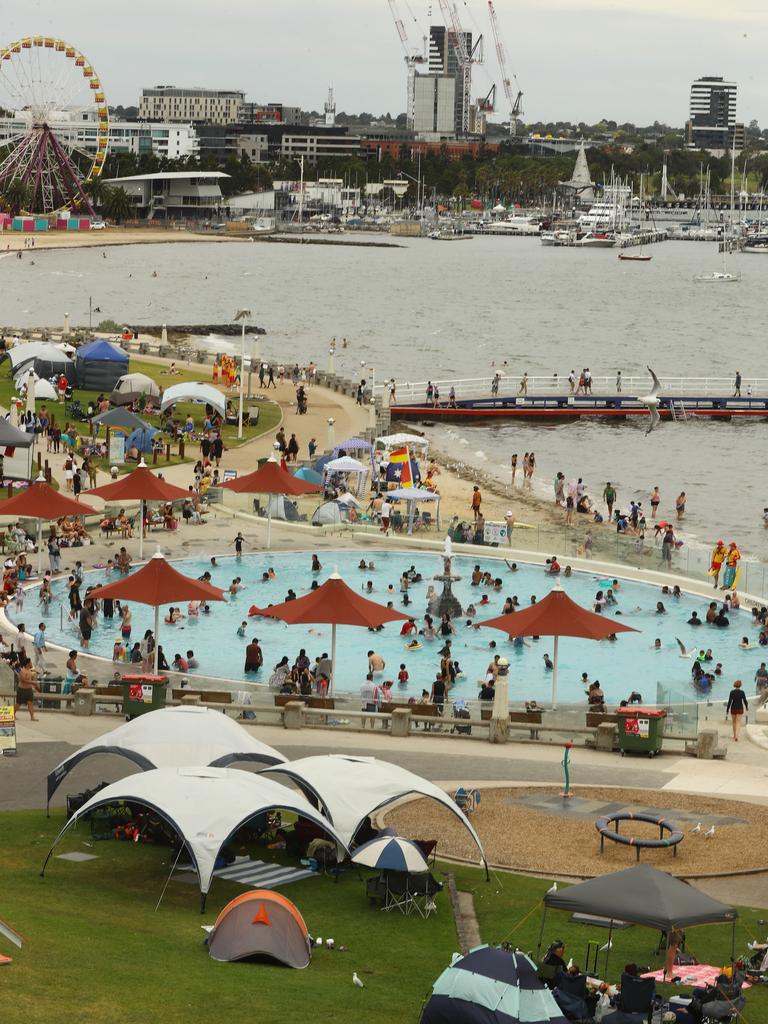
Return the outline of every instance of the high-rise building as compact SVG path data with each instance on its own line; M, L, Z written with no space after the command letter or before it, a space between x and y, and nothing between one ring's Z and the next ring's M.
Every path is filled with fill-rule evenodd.
M235 90L218 90L199 88L181 88L161 85L156 87L143 89L139 103L139 119L173 122L216 124L232 124L238 122L241 108L244 104L245 96L244 92Z
M431 74L449 76L455 80L454 107L454 124L453 129L457 135L465 134L470 130L469 117L471 86L471 64L463 65L461 57L453 31L442 25L432 25L429 31L429 46L428 69ZM472 54L472 32L462 32L464 46L467 56Z
M689 119L687 123L687 144L690 148L712 150L726 150L733 144L738 133L736 122L737 85L715 76L705 76L693 82L690 93Z
M417 134L423 135L434 134L442 136L455 136L455 101L456 79L452 76L437 74L417 75L414 80L414 106L413 129Z

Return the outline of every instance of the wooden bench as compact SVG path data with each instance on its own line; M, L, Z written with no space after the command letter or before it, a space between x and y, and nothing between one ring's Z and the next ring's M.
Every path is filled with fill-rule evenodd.
M233 696L231 692L227 691L216 691L203 691L201 695L201 703L228 704L232 703ZM185 692L189 691L181 691Z
M615 713L604 713L587 710L586 715L586 728L594 731L594 735L585 737L585 745L599 749L618 749L618 730L619 716ZM602 725L613 727L611 736L608 730L601 730Z
M531 725L530 733L530 737L533 741L539 739L539 730L534 726L542 724L542 711L514 711L509 711L509 720L513 723L522 723ZM492 716L492 708L481 708L481 721L489 721Z
M110 684L105 686L97 686L95 689L95 704L102 703L107 703L116 707L122 710L123 694L123 686L119 684Z
M182 701L185 696L195 696L202 699L203 691L185 688L173 688L171 692L173 702L174 701Z
M586 728L590 729L594 729L603 724L614 724L618 725L619 717L617 713L603 713L591 711L586 711Z

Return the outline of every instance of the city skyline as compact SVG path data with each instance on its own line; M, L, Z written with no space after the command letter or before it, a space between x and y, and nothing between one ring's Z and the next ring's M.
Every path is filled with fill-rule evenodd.
M55 35L73 43L87 55L102 78L109 104L136 105L142 88L162 84L245 90L248 99L321 109L329 84L333 84L339 111L399 114L406 110L406 79L403 54L386 0L296 0L289 7L250 0L229 0L226 19L218 17L209 0L168 0L160 5L144 0L110 11L108 23L91 0L38 0L28 8L15 7L4 17L2 42L33 34ZM768 43L768 12L755 0L744 0L725 17L714 0L676 0L674 15L658 0L617 9L602 0L547 0L546 5L495 0L509 65L524 93L524 120L597 122L602 116L619 122L685 124L690 82L704 75L720 75L739 84L738 120L768 123L768 75L762 57ZM484 0L458 0L465 30L486 35L486 65L474 68L473 95L485 95L493 81L499 86L495 122L507 117ZM425 3L399 2L411 43L421 47L419 31L441 22L437 2L429 19ZM409 9L419 18L418 27L410 18Z

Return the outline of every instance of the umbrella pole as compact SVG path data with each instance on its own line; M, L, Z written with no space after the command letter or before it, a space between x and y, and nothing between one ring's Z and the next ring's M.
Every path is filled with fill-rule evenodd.
M612 942L612 932L614 921L612 918L610 921L608 939L606 946L606 952L604 970L604 978L607 979L608 975L608 965Z
M551 697L552 710L555 710L557 706L557 693L558 671L559 643L559 638L556 634L554 637L553 660L552 692Z
M332 623L332 641L331 664L331 676L329 683L328 693L330 694L332 688L335 675L336 659L337 631L337 627L336 623Z
M271 541L271 523L272 519L271 510L271 503L268 503L267 526L267 536L266 545L267 549L270 549Z
M154 639L153 662L153 673L156 677L158 673L159 641L160 607L159 605L155 607L154 628Z
M38 517L37 524L37 547L38 551L37 564L37 572L39 577L42 570L42 553L41 549L42 535L42 522Z
M538 962L541 951L545 926L547 914L547 907L545 903L541 922L538 940L536 959Z
M144 522L145 518L144 511L144 500L143 497L140 501L140 533L139 556L139 560L143 562L144 534Z

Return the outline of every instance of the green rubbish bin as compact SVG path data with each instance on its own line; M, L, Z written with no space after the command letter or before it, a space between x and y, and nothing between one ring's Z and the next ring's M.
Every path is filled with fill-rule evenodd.
M138 675L124 675L122 679L123 691L123 709L126 719L130 720L139 715L164 707L166 703L166 689L168 682L168 676Z
M663 735L665 720L667 713L665 709L650 709L626 707L618 709L618 737L619 747L622 757L627 753L644 753L651 757L661 751L663 743Z

